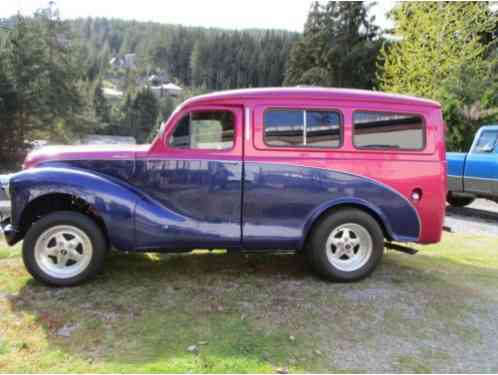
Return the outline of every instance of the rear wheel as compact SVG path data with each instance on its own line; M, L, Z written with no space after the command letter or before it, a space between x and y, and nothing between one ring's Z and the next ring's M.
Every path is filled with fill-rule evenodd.
M384 239L382 231L376 220L368 214L360 210L354 209L346 209L334 213L322 220L312 233L308 246L308 255L313 268L322 276L330 280L339 281L355 281L369 276L379 263L383 255Z
M451 193L447 193L447 202L451 205L457 207L463 207L471 204L471 203L476 199L472 197L468 197L456 196Z
M102 231L94 221L81 213L66 211L49 214L33 224L26 234L23 245L23 259L27 269L34 278L46 284L57 286L71 286L79 284L95 276L102 267L107 249L106 239Z

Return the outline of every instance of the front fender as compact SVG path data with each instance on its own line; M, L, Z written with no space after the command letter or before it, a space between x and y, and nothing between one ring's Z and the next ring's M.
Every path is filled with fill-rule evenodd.
M139 199L147 199L140 192L125 182L111 177L80 169L60 167L41 167L20 172L12 176L10 183L12 206L12 225L14 229L20 230L20 224L23 212L32 200L50 194L67 194L80 198L89 204L94 212L104 221L111 244L118 249L133 250L135 245L135 207Z

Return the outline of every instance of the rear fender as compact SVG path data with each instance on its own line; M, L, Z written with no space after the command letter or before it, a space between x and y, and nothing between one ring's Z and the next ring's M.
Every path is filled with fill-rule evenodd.
M407 239L394 233L387 217L381 209L362 199L354 198L342 198L326 202L315 209L313 212L308 218L305 225L304 232L303 241L309 236L313 227L318 221L322 217L333 210L344 208L356 208L368 213L378 222L382 229L387 240L394 239L403 241ZM306 242L301 242L301 248L303 248ZM410 240L414 241L411 237Z

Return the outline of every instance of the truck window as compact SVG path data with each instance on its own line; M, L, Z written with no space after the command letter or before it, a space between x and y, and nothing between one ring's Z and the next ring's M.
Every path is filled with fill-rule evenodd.
M419 116L415 115L398 113L370 112L355 112L353 116L353 142L356 148L379 149L412 150L420 150L424 148L425 144L425 132L423 119Z
M211 149L220 150L233 148L234 142L234 117L231 111L203 111L201 112L192 112L186 115L178 122L174 131L169 140L169 145L176 148L189 149Z
M494 131L483 131L478 139L474 150L473 151L477 153L486 153L493 152L495 149L498 132Z
M341 115L335 111L318 110L272 109L264 112L264 139L266 144L270 146L291 147L310 147L333 148L341 147L342 139Z

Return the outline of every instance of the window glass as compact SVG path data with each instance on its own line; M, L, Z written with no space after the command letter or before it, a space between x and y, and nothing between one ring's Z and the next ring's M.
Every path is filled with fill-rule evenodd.
M190 148L190 128L189 115L185 115L180 121L176 127L173 134L170 138L169 144L176 148Z
M355 112L353 118L354 127L353 140L355 146L360 148L381 149L418 150L424 149L425 141L424 123L421 117L415 115L396 113L370 112Z
M473 151L480 153L484 153L493 152L495 148L498 133L493 131L483 131L480 136L476 144L475 150Z
M341 143L341 119L339 113L332 111L310 110L287 110L275 109L264 112L264 137L266 145L275 146L300 147L317 147L332 148L339 147Z
M339 147L341 143L341 136L340 117L337 112L325 111L306 111L306 145L312 147Z
M214 149L219 150L232 148L234 144L234 117L231 111L205 111L203 112L193 112L183 117L178 124L169 140L170 145L177 148L192 149Z
M304 128L304 119L302 110L273 110L265 112L264 116L265 140L268 145L279 146L300 146L303 144Z

